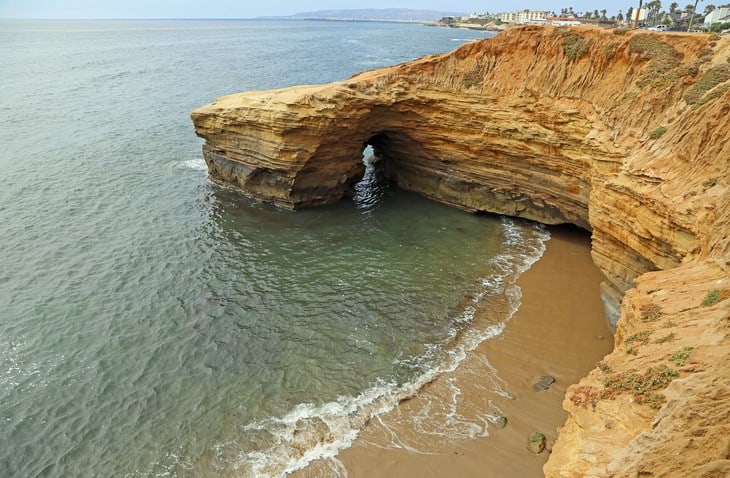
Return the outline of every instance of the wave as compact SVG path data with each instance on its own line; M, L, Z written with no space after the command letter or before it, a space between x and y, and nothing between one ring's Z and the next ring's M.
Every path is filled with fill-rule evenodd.
M490 276L480 278L478 292L468 297L458 313L453 316L450 334L442 343L432 345L418 364L408 363L410 367L423 371L408 383L380 382L356 396L343 396L334 401L322 404L303 403L296 406L286 415L259 420L240 427L242 437L234 442L221 443L215 446L214 459L217 469L233 469L238 475L262 477L280 477L303 468L316 459L332 459L342 450L351 446L361 430L372 420L392 410L402 401L414 397L423 387L442 375L454 371L481 342L501 334L506 324L518 309L521 302L521 290L515 283L518 277L532 266L544 253L549 234L541 225L530 225L508 218L502 218L504 239L501 245L502 252L489 261ZM480 328L472 326L477 312L481 306L493 308L498 316L496 322ZM487 428L463 421L460 430L446 430L445 433L458 433L469 437L484 436ZM491 385L494 392L505 395L495 371ZM486 412L486 420L493 421L497 416ZM450 421L460 424L455 411ZM454 402L459 394L459 390L454 390Z

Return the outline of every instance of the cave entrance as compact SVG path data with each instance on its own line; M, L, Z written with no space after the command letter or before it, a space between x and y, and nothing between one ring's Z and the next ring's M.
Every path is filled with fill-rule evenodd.
M364 142L362 152L362 161L365 167L363 177L353 187L353 201L358 208L365 209L369 209L375 206L382 198L390 187L392 187L391 181L385 176L383 169L383 157L379 152L378 147L383 135L379 133Z

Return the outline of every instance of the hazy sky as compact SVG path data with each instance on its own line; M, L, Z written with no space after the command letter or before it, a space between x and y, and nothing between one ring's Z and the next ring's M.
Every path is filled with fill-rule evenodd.
M247 18L272 15L288 15L296 13L326 9L377 8L409 8L464 12L490 12L495 13L520 9L535 9L560 11L564 7L573 7L575 11L589 11L607 9L609 16L629 7L638 5L638 0L494 0L490 1L462 0L363 0L345 1L323 0L269 0L257 1L235 0L0 0L0 18Z

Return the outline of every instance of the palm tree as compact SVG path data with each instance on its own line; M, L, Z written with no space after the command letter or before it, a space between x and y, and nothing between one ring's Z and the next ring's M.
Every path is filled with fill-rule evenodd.
M686 10L687 10L690 17L687 30L688 32L691 31L692 23L693 25L694 15L697 9L697 5L699 1L700 0L695 0L694 6L688 5L686 6Z
M661 8L661 0L653 0L645 5L649 11L649 18L652 18L652 25L656 25L658 19L658 15Z
M679 6L677 2L674 2L670 4L670 14L672 14L676 12Z
M601 20L605 20L607 19L606 15L607 11L607 9L602 9L601 12Z
M708 4L705 8L704 11L704 15L707 15L716 9L716 6L712 4Z

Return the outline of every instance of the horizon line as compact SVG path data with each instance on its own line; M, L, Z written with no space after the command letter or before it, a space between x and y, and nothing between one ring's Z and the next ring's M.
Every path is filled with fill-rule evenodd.
M285 16L234 17L161 17L157 18L153 17L142 17L116 18L112 17L100 18L89 17L85 18L62 17L42 18L20 17L0 17L0 21L10 20L19 21L184 21L263 21L270 20L293 21L310 21L314 20L329 21L355 21L376 22L380 21L399 22L427 22L432 20L421 19L419 20L381 19L365 19L326 17L296 17L295 15Z

